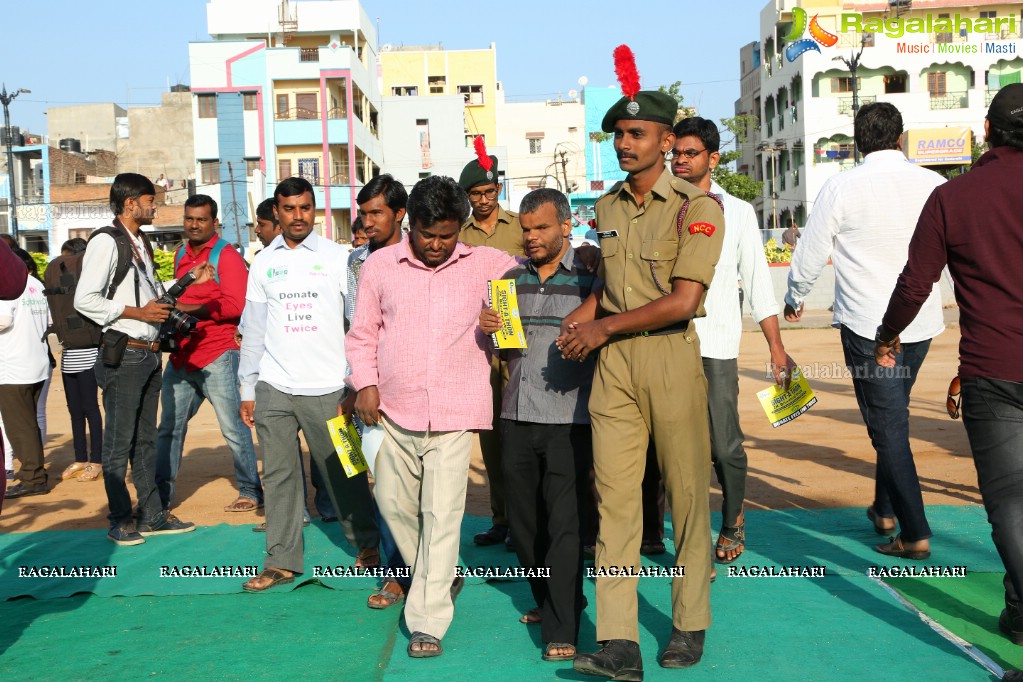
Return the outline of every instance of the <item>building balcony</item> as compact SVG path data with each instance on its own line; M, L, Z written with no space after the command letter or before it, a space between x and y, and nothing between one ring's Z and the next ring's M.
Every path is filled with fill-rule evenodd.
M985 106L989 107L995 95L997 94L998 90L994 90L988 89L985 93Z
M960 92L948 92L940 94L932 94L930 98L930 110L941 110L962 109L968 107L968 93L964 91Z
M852 115L853 111L853 99L851 96L838 98L838 115ZM876 96L861 96L858 97L858 105L862 106L866 104L876 102Z
M773 137L774 134L773 129L773 124L772 120L769 119L767 122L767 137Z

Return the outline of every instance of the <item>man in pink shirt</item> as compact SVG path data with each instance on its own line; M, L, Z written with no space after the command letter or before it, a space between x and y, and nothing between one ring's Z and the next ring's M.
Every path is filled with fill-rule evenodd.
M407 212L411 227L410 239L374 252L366 261L360 274L358 303L346 346L352 373L347 382L358 392L354 410L367 426L382 425L386 433L375 462L376 495L379 507L407 564L414 567L412 584L406 599L405 618L412 637L407 653L416 659L441 655L441 641L452 620L454 598L464 579L451 582L458 556L459 534L464 508L473 432L492 428L492 404L489 381L488 339L478 328L478 315L487 301L487 280L500 278L518 261L496 248L466 246L458 241L460 227L470 214L466 193L450 178L435 175L418 182L408 197Z

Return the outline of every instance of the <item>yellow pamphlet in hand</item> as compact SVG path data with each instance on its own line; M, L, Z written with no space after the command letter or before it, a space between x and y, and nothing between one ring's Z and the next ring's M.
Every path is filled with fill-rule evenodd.
M492 335L495 349L526 349L527 345L518 309L515 281L511 279L489 280L489 305L502 317L502 327Z
M368 466L361 450L361 442L354 424L350 421L346 423L344 416L338 416L326 422L334 446L346 475L350 478L368 470Z
M789 389L785 391L777 384L756 393L774 429L793 420L805 412L818 402L806 379L797 366L793 371Z

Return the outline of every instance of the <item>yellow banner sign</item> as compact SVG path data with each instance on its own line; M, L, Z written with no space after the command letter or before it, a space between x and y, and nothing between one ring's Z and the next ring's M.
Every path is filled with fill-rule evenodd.
M968 126L930 129L907 130L903 147L908 159L914 164L923 165L957 165L970 162L972 158L972 129Z

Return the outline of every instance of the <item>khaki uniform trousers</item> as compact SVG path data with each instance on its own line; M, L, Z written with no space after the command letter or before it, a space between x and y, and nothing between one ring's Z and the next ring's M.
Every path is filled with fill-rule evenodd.
M375 491L378 507L406 564L412 567L412 582L406 598L404 614L409 632L422 632L442 639L453 620L454 605L451 593L458 556L460 533L465 504L469 465L472 448L471 431L436 432L408 431L385 417L380 421L386 433L375 462Z
M703 630L711 625L710 596L711 549L709 495L711 462L707 406L707 384L703 371L698 337L692 328L685 332L655 336L640 336L613 341L600 350L589 405L592 421L596 485L599 496L600 525L596 548L596 567L640 567L640 547L643 527L641 486L645 470L648 440L652 436L671 514L676 552L674 566L685 566L684 576L671 579L673 627L686 631ZM639 642L637 577L597 577L597 640L623 639Z

